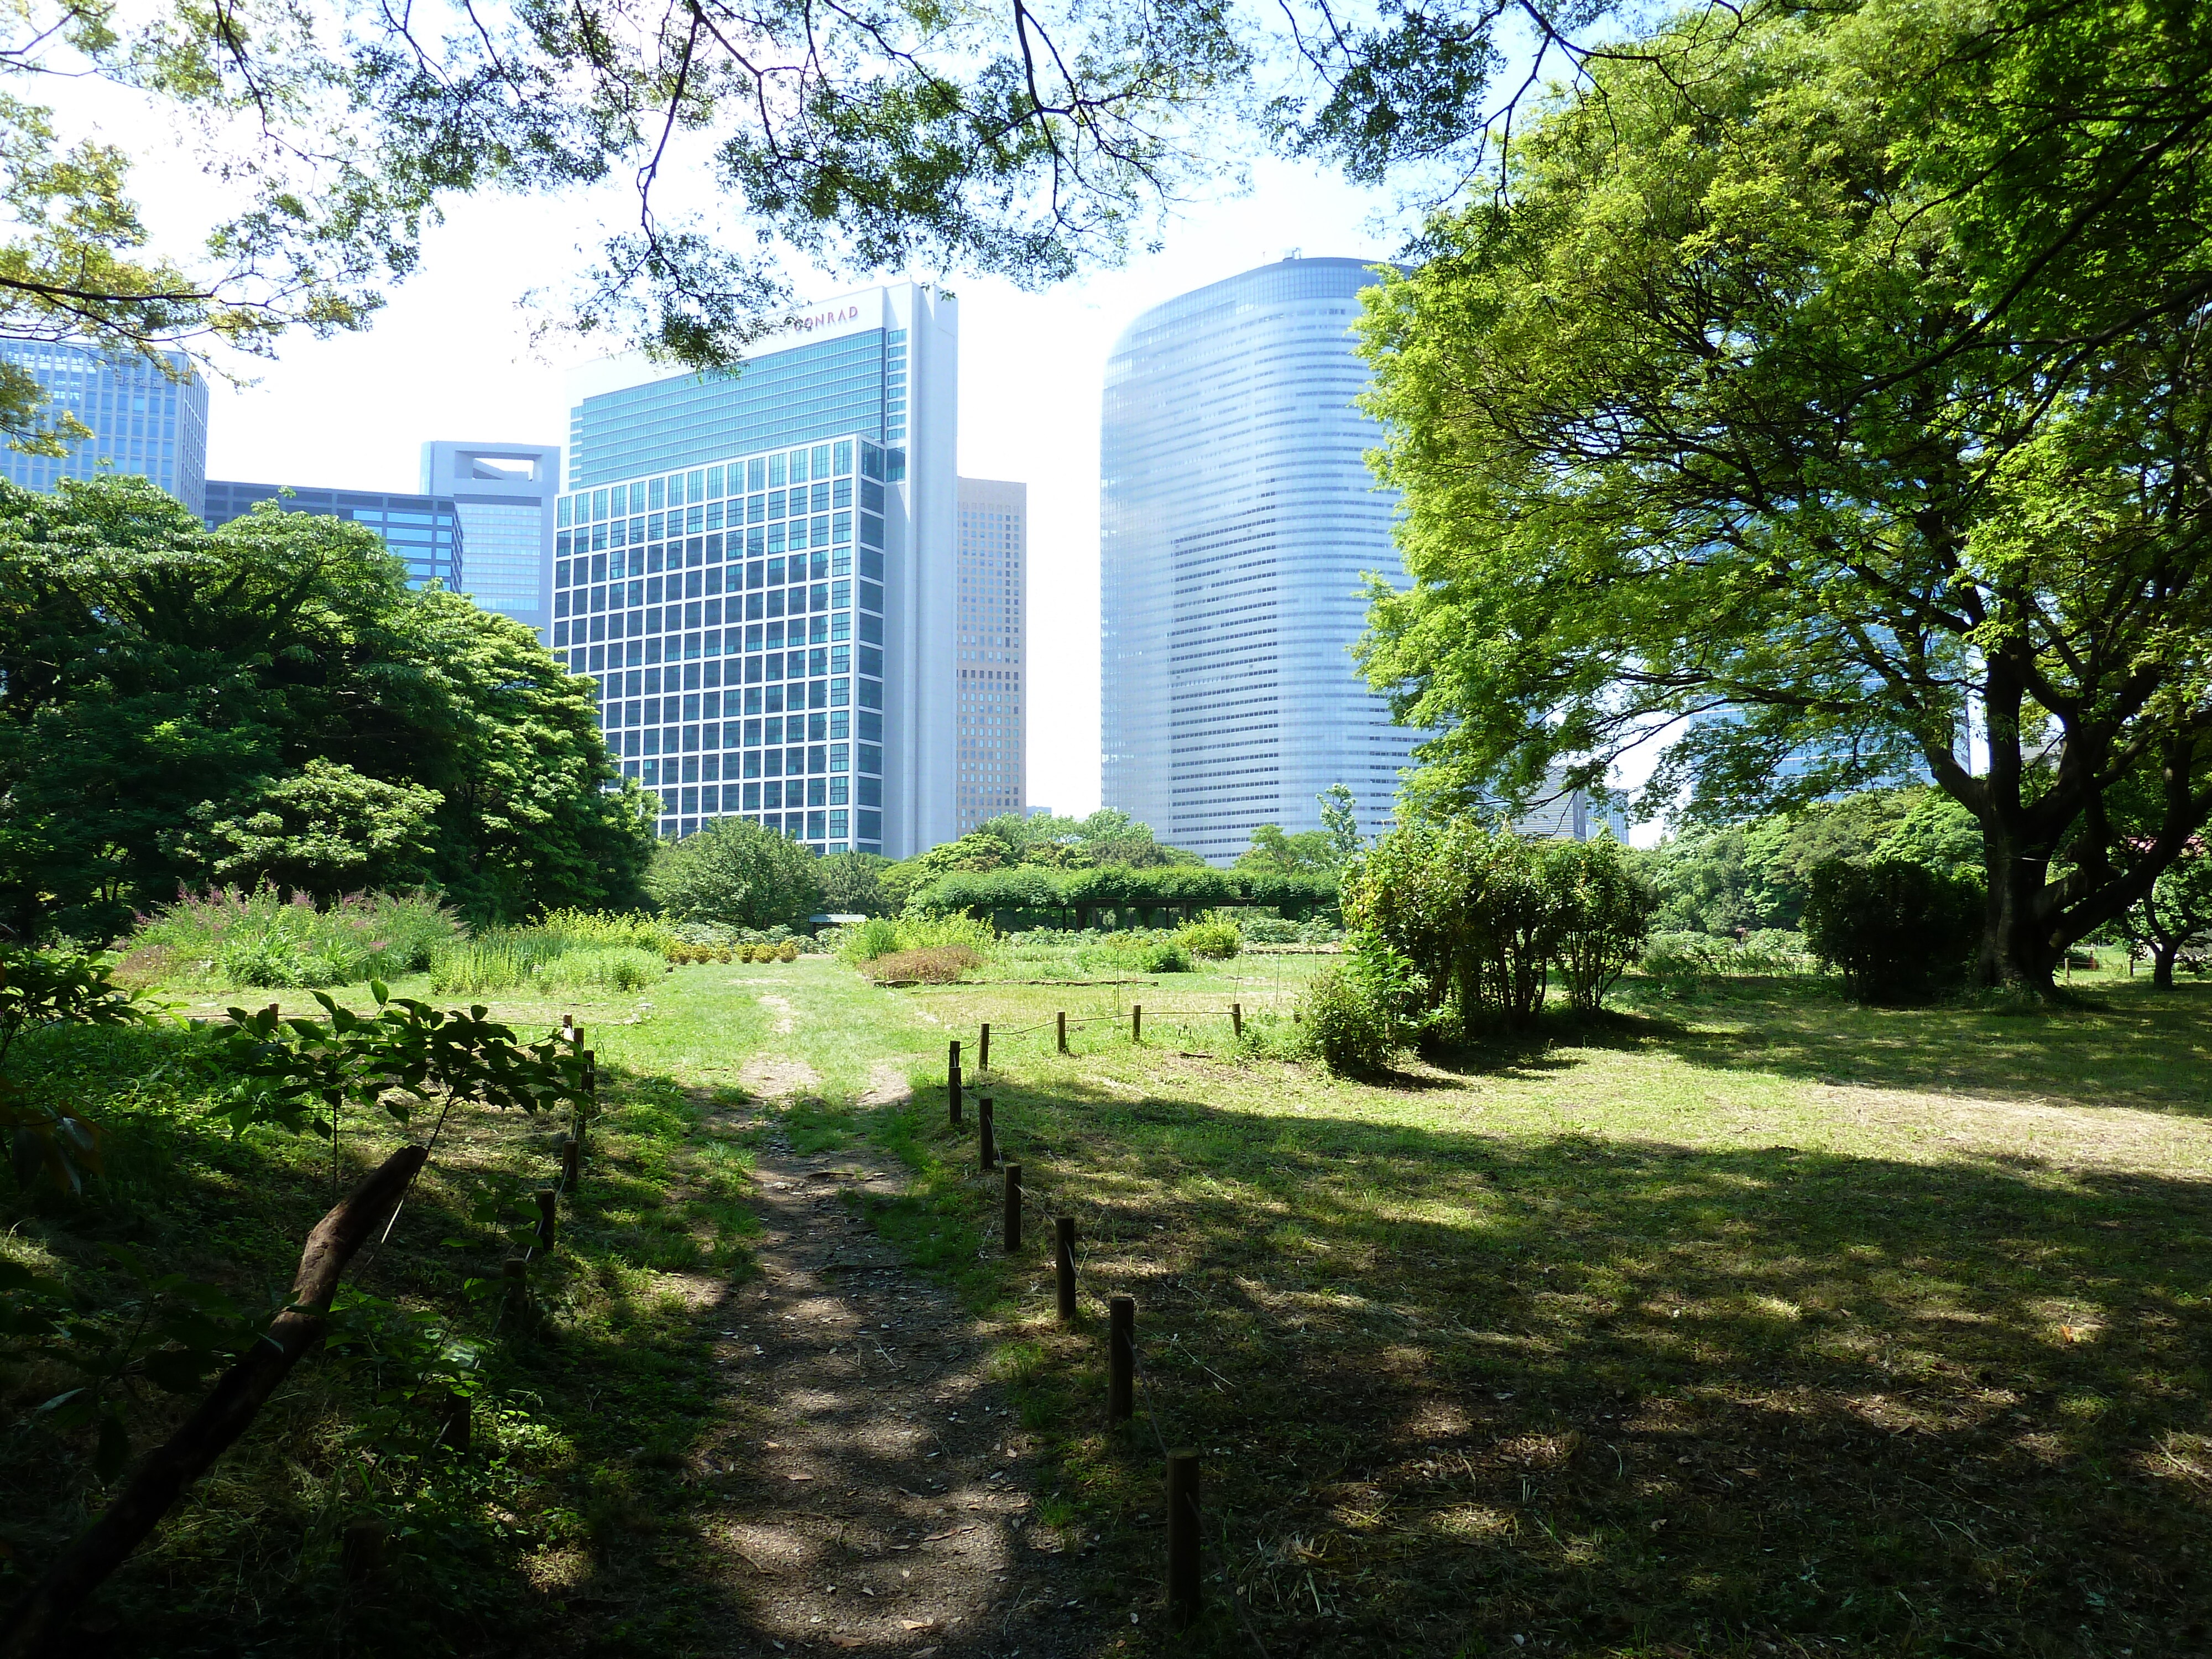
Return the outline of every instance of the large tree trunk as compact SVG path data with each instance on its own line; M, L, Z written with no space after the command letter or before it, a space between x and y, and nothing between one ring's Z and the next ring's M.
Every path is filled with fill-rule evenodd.
M2154 988L2170 990L2174 987L2173 971L2180 945L2178 940L2173 943L2155 942L2153 947L2154 966L2153 981Z
M1978 978L1986 986L2017 984L2042 994L2054 993L2053 975L2063 948L2053 940L2042 911L2048 854L2019 847L2002 825L1984 822L1988 900L1984 933L1978 963Z

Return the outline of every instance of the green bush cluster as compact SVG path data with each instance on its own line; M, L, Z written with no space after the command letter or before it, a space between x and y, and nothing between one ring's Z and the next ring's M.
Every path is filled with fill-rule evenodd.
M1220 913L1186 925L1175 933L1176 942L1193 958L1215 960L1233 959L1242 951L1243 939L1238 923L1231 915Z
M1344 873L1343 904L1356 955L1372 959L1364 975L1347 976L1329 994L1340 1001L1363 986L1405 985L1417 1004L1405 1019L1437 1037L1488 1017L1525 1026L1544 1005L1555 969L1574 1010L1590 1012L1642 950L1657 900L1626 849L1606 835L1588 842L1539 842L1470 819L1407 823L1382 838Z
M1753 932L1739 939L1693 932L1656 933L1649 939L1638 964L1642 972L1662 981L1670 992L1683 994L1704 981L1732 976L1791 975L1810 972L1815 964L1802 934L1790 930L1770 929Z
M642 988L665 971L678 941L667 922L654 917L568 908L552 911L532 926L491 930L436 951L428 965L433 991L441 994L483 994L532 985L545 994L556 989L605 988L628 991Z
M960 871L943 875L914 892L909 907L933 913L963 912L980 917L1011 912L1058 914L1085 931L1102 910L1124 913L1250 904L1304 912L1335 904L1339 892L1336 876L1173 866L1139 868L1119 866L1059 870L1026 866L985 871Z
M1864 1004L1903 1004L1926 1000L1962 981L1979 943L1985 907L1983 886L1967 876L1948 874L1904 859L1881 859L1863 864L1836 860L1813 871L1804 912L1804 935L1815 957L1840 972L1851 995Z
M856 967L898 952L958 947L973 952L980 963L998 945L998 936L988 922L960 915L935 915L911 912L896 919L875 917L822 936L838 959Z
M374 892L348 896L320 908L302 895L288 899L267 883L250 890L221 886L199 894L186 893L138 924L118 971L127 982L147 983L158 980L202 981L242 987L295 988L337 986L421 970L463 933L453 914L429 895Z

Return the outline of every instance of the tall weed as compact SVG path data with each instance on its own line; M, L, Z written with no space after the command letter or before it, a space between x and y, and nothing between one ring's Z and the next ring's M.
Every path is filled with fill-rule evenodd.
M286 988L335 986L422 970L440 950L462 936L457 917L428 895L375 892L346 896L321 910L303 895L287 900L265 883L252 890L222 886L200 894L181 893L176 902L140 921L117 973L126 983L161 977L248 987Z

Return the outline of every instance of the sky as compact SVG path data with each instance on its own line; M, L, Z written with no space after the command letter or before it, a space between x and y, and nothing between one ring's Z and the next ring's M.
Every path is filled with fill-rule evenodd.
M1305 169L1262 163L1245 194L1194 204L1164 226L1160 252L1041 293L1023 293L1002 280L945 279L960 307L959 468L963 476L1025 481L1030 498L1030 801L1066 813L1085 813L1099 805L1097 507L1098 427L1104 362L1114 338L1142 311L1176 295L1291 254L1386 258L1392 239L1372 223L1381 200ZM461 204L428 240L421 265L364 333L289 341L277 361L241 364L252 383L211 388L208 473L214 478L384 490L415 490L424 441L566 443L566 370L597 353L565 337L535 344L529 290L551 289L580 261L575 220L543 204L493 200ZM854 285L817 276L800 283L810 298Z

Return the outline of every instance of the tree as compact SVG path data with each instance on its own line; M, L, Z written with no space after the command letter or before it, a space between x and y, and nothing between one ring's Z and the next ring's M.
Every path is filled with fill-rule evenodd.
M804 846L740 817L714 819L696 834L661 843L646 880L649 891L665 913L675 919L757 929L801 921L815 911L823 897L818 860Z
M1355 799L1349 787L1339 781L1317 796L1322 824L1335 865L1340 867L1358 853L1363 841L1358 823Z
M1322 874L1336 869L1340 864L1331 836L1324 830L1287 834L1277 824L1262 824L1252 830L1252 845L1236 860L1235 869L1284 875Z
M543 905L630 902L651 845L635 787L623 787L609 764L584 689L520 626L447 592L409 592L403 568L368 530L308 515L258 512L210 533L179 503L138 479L64 484L51 496L0 484L0 886L6 927L25 940L53 928L98 939L231 859L305 855L326 830L403 800L411 825L433 795L428 855L416 862L413 829L373 853L410 877L417 871L481 917L516 916ZM334 874L325 841L310 889Z
M1525 800L1558 766L1570 786L1597 790L1628 748L1674 734L1643 799L1650 811L1686 789L1699 814L1752 814L1916 773L1960 804L1981 827L1987 883L1980 973L2046 989L2065 946L2124 912L2212 813L2207 436L2212 430L2200 326L2212 283L2212 195L2194 157L2212 82L2212 37L2199 11L2081 4L2019 16L1946 0L1930 6L1747 13L1740 29L1687 21L1602 64L1510 144L1506 197L1432 223L1436 258L1380 289L1365 327L1379 386L1370 406L1394 428L1384 471L1404 493L1410 592L1376 592L1364 663L1405 722L1443 731L1421 752L1419 797ZM2145 855L2121 866L2107 794L2142 768L2159 776L2159 810Z
M874 854L854 853L827 855L819 860L816 869L823 890L823 907L833 915L886 915L892 912L881 884L879 872L890 866L891 861Z
M429 875L434 848L434 819L443 799L437 792L407 783L392 784L364 776L349 767L316 757L298 773L276 780L256 779L245 793L220 807L210 801L193 810L194 827L178 836L178 850L217 882L254 888L264 881L325 903L348 891L419 886Z
M1571 1006L1578 1012L1595 1012L1621 974L1641 956L1657 904L1657 893L1638 871L1628 851L1607 834L1588 841L1553 842L1543 849L1540 863L1544 882L1557 902L1555 956L1567 985Z

